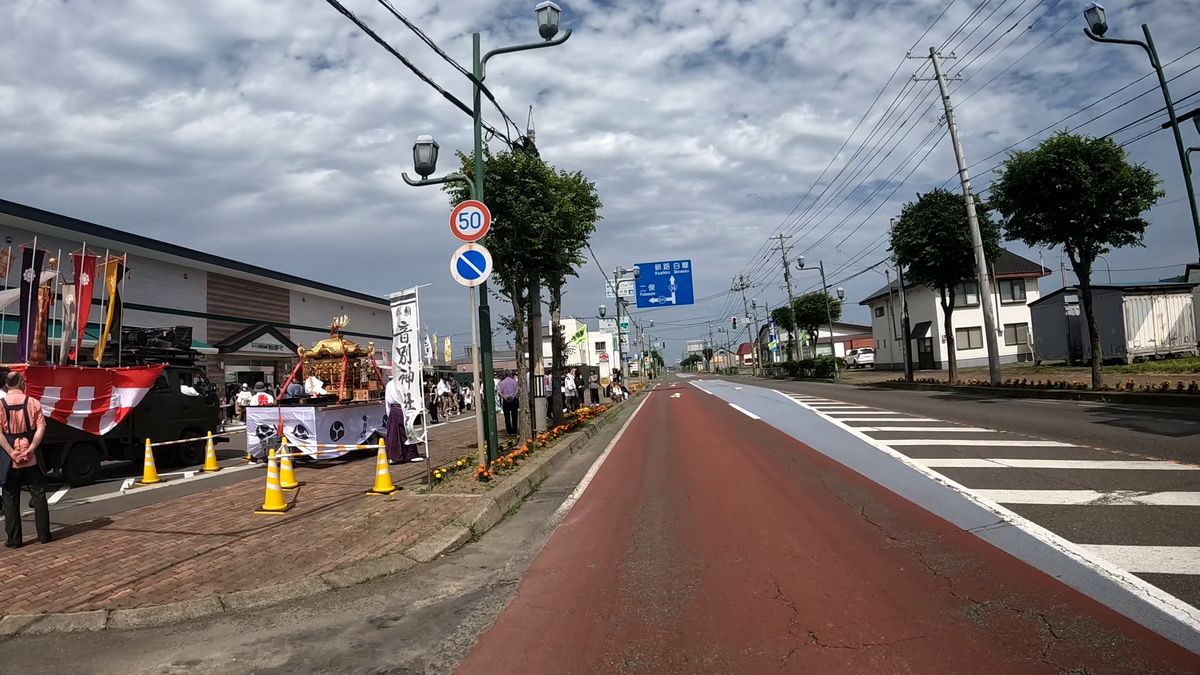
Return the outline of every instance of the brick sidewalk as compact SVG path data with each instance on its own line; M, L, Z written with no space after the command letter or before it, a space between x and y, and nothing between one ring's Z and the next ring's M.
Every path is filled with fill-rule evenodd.
M296 467L297 478L308 483L297 492L284 495L296 506L283 516L262 516L252 513L264 500L264 480L256 479L170 500L57 530L55 543L0 552L0 576L9 582L0 604L0 615L129 608L199 599L209 595L258 588L334 570L353 562L400 552L441 529L447 521L472 506L477 496L421 496L406 488L390 497L366 496L374 481L374 455L370 459L334 460ZM430 429L434 466L474 451L475 425L464 421ZM426 463L392 466L393 481L399 486L413 486L425 481Z

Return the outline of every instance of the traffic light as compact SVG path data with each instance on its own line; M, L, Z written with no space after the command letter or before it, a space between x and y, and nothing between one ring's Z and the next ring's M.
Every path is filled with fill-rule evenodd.
M736 317L732 317L732 327L735 331L737 328L737 317L735 316Z

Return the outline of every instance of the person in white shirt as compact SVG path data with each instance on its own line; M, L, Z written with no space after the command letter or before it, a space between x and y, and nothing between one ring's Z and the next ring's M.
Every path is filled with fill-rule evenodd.
M417 445L408 442L404 414L404 390L398 379L390 379L385 388L385 402L388 408L385 448L389 464L396 464L408 462L420 462L425 460L418 454Z
M323 386L324 382L313 374L304 380L304 390L306 395L313 396L321 396L326 394L326 391Z
M565 376L564 381L564 388L566 399L566 409L571 412L578 407L577 402L577 387L573 371L569 371Z
M252 395L249 388L248 384L242 384L240 389L235 398L236 412L239 418L244 422L245 420L245 410L250 404Z
M439 409L443 418L446 419L449 413L449 398L451 393L451 389L446 379L442 378L437 381L436 392Z
M259 381L255 386L255 393L251 396L249 405L254 406L269 406L275 403L274 397L267 391L265 383Z

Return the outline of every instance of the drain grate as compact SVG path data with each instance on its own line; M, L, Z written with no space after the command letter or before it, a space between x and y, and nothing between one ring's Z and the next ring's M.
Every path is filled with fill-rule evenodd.
M573 488L562 488L560 489L550 489L540 490L530 495L526 501L535 502L558 501L563 499L573 491Z

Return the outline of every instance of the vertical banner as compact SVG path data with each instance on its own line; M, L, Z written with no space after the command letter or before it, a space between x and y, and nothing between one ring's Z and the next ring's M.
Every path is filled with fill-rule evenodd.
M393 325L392 364L392 378L399 383L403 390L403 405L409 441L427 443L427 422L424 417L424 406L422 364L416 352L420 347L418 288L412 288L390 296ZM423 421L420 435L415 432L415 420L420 415Z
M93 354L95 362L99 365L103 358L105 352L109 334L115 328L118 334L120 330L120 312L118 307L120 300L118 293L118 285L123 269L122 258L109 258L102 266L108 298L106 317Z
M77 363L79 354L81 350L91 308L96 270L97 255L87 255L85 246L82 254L71 254L74 268L75 281L74 289L76 313L75 322L75 339L74 346L71 351L71 359Z
M32 354L39 311L38 298L38 291L42 268L46 254L46 250L36 249L36 240L33 248L22 247L21 281L20 294L20 320L18 334L16 359L18 363L26 363Z
M58 365L68 365L73 347L73 341L75 337L76 303L75 298L75 287L70 285L63 285L61 292L62 296L62 321L59 338Z
M11 247L10 247L0 251L0 278L7 279L8 276L15 258L11 251Z
M431 365L433 358L433 350L429 335L427 332L424 337L424 360L427 365Z
M446 337L444 343L444 358L446 364L450 364L452 360L452 346L450 337Z
M28 361L30 365L42 366L47 365L48 349L48 333L51 310L52 284L46 283L38 288L38 319L35 325L33 343Z

